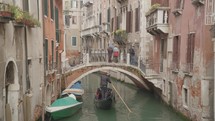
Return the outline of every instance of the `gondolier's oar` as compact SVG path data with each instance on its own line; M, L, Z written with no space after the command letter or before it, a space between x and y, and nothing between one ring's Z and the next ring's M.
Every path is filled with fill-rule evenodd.
M120 95L113 84L111 82L111 84L115 91L118 95L128 110L130 112L132 112L125 102Z

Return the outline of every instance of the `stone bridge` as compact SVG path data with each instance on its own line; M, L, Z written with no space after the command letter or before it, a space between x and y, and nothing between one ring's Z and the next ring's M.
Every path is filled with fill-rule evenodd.
M117 71L124 74L125 75L132 80L137 87L149 90L153 88L153 83L147 80L146 74L137 67L129 64L120 63L116 63L98 62L90 62L92 63L87 63L78 65L66 71L63 75L64 84L63 82L62 85L62 86L66 88L68 88L76 82L89 74L96 72L98 72L104 70L110 70Z

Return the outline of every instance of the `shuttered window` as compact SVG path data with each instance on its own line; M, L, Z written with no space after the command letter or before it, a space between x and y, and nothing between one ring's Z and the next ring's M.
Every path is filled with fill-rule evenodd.
M111 21L111 32L115 31L114 30L114 18L112 18Z
M133 30L133 11L131 11L130 16L131 16L130 19L130 31L132 34Z
M176 0L176 8L181 9L185 8L184 7L184 0Z
M56 34L56 40L59 44L60 40L60 36L59 23L59 14L58 16L59 12L58 14L58 9L59 8L55 7L55 20Z
M189 69L192 69L193 68L194 54L195 40L195 35L193 32L192 34L188 34L187 49L187 63L189 67Z
M126 29L127 33L133 32L132 31L132 19L133 15L132 17L132 11L128 11L126 14L126 21L127 19L126 24Z
M175 36L173 42L173 63L175 68L179 68L180 53L180 36Z
M51 41L52 49L51 47L52 51L52 66L53 68L54 60L54 40Z
M109 24L110 20L110 8L108 8L107 13L107 21Z
M44 48L45 52L44 57L45 55L45 66L47 71L48 67L48 39L45 39L45 44Z
M27 0L23 0L23 10L29 12L29 1Z
M135 32L139 31L140 25L139 26L140 21L140 17L139 14L140 16L139 11L139 7L135 9Z
M44 0L44 15L48 16L48 0Z
M55 20L54 19L54 7L53 0L50 0L50 5L51 15L51 19Z
M102 14L100 12L99 17L99 25L101 25L102 21Z

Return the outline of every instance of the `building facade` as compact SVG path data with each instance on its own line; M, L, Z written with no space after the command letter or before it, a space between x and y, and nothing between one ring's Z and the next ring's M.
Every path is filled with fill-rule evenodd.
M1 41L0 43L1 49L0 68L2 73L0 74L1 82L0 87L1 91L0 96L0 103L1 109L0 120L7 121L22 121L37 120L41 116L42 106L42 90L40 90L42 87L44 79L43 52L43 41L42 16L42 0L33 1L23 0L16 1L8 0L1 0L1 8L1 12L9 12L9 14L1 14L0 19L0 37ZM23 18L18 20L16 14L18 13L22 13L26 16L22 16ZM32 22L36 21L37 23ZM28 21L29 23L25 22Z
M153 36L153 45L151 61L148 65L150 65L154 72L158 74L160 78L156 80L161 82L162 94L162 98L170 105L174 108L182 113L186 116L193 120L200 121L213 121L213 107L212 109L213 101L213 92L211 91L214 87L212 86L214 77L213 70L213 44L210 31L210 26L205 25L205 9L206 5L200 1L195 0L191 1L181 0L164 0L160 1L156 0L152 0L152 6L146 14L147 24L146 31Z
M58 0L44 0L43 3L43 17L44 27L43 25L44 33L43 39L44 45L44 65L45 71L44 92L44 105L50 105L59 95L61 91L61 75L62 71L61 66L61 55L64 50L64 45L63 41L64 37L63 14L63 2Z
M81 9L83 6L83 0L65 0L63 1L64 11L64 20L65 42L65 63L62 65L67 66L72 66L80 62L80 58L81 52L80 54L81 48L81 34L80 36L82 18L83 14L83 12Z

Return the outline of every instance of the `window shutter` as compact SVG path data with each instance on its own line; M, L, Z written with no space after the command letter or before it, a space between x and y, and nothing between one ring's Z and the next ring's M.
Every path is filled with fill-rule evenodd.
M114 18L112 18L111 21L111 32L115 31L114 30Z
M48 16L48 0L44 0L44 15Z
M130 31L132 34L133 28L133 11L130 11Z
M138 30L138 8L136 8L135 11L135 32L139 31Z
M129 15L130 15L128 11L127 10L126 17L126 21L127 19L126 24L126 30L127 34L129 31L129 27L130 27L129 23L130 23Z
M54 19L54 7L53 0L50 0L50 4L51 14L51 18Z

